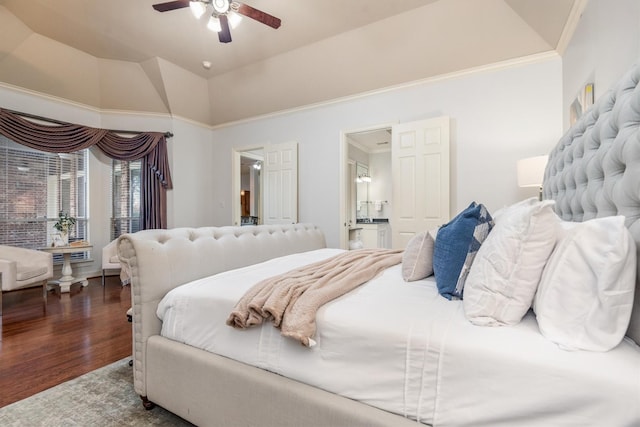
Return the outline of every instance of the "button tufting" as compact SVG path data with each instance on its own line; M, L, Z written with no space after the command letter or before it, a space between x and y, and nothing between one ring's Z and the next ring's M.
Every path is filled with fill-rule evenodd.
M576 123L565 133L551 152L543 186L544 199L556 199L555 211L565 221L580 221L598 217L613 215L626 215L628 227L640 229L640 212L640 168L629 167L630 162L640 161L640 90L638 86L640 79L640 65L627 74L614 89L602 95L591 109L580 117ZM640 236L634 231L636 242L640 242Z

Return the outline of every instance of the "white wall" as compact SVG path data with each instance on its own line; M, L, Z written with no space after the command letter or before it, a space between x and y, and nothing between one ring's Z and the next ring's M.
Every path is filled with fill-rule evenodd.
M340 164L342 132L398 122L405 122L443 115L451 116L452 123L452 212L456 212L473 200L485 203L492 210L536 193L516 186L515 163L520 158L545 153L560 136L562 111L561 62L558 56L545 56L511 66L488 69L403 87L212 130L207 127L164 115L103 112L54 98L40 96L0 85L0 97L4 107L65 121L99 127L152 131L172 131L175 135L168 142L174 189L168 193L169 227L232 224L231 197L231 147L261 146L269 142L297 141L299 145L299 221L317 223L325 232L329 246L338 247L340 239ZM90 162L90 238L94 246L93 263L83 267L86 271L99 272L101 248L108 242L109 204L108 184L110 168L108 161L92 155Z
M207 127L177 119L173 119L173 130L174 136L171 140L171 168L174 186L173 190L168 192L168 205L169 227L195 227L212 225L212 213L215 209L214 200L210 193L211 183L217 179L221 179L214 168L211 159L217 156L211 140L211 130ZM223 178L229 180L231 175Z
M212 131L216 154L212 166L216 174L209 194L216 200L212 220L216 225L231 224L231 210L228 206L231 196L231 148L297 140L299 144L299 221L318 224L325 232L329 246L338 247L340 240L340 132L376 126L382 123L405 122L444 115L451 117L452 175L451 209L454 213L474 200L485 203L491 211L527 196L534 196L538 191L518 188L516 182L516 161L521 158L546 153L559 138L562 130L562 105L561 62L560 57L547 55L516 65L495 68L395 89L221 128Z
M563 96L564 130L569 128L569 107L585 83L594 83L594 91L596 99L608 90L630 67L640 59L640 0L589 0L572 38L563 55Z

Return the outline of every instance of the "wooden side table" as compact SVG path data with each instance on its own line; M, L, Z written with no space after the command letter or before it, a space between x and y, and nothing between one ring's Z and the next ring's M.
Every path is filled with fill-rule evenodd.
M92 249L92 245L87 244L85 245L51 247L46 247L40 248L41 250L56 254L63 254L63 259L62 276L58 279L51 282L50 283L59 285L61 294L70 292L70 286L75 283L81 283L84 288L88 285L88 280L85 278L77 278L73 277L73 273L71 265L71 253L82 252Z

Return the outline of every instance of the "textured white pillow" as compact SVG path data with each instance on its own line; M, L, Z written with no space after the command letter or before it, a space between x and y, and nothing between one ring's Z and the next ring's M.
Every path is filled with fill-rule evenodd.
M513 210L519 208L535 205L540 203L538 197L532 197L523 200L514 204L508 206L504 206L501 208L495 211L492 215L494 223L498 222L501 216L505 213Z
M636 272L636 248L629 231L625 226L623 215L589 220L582 223L562 223L563 233L545 268L535 298L534 307L541 332L545 337L567 350L607 351L618 345L625 335L630 319L634 296Z
M411 281L420 280L433 274L433 254L435 238L437 233L437 230L425 231L417 234L410 239L403 254L402 261L402 276L405 281Z
M560 220L553 211L554 201L540 202L534 199L528 199L501 210L495 222L495 226L479 249L466 282L463 303L466 317L474 324L485 326L496 326L517 324L530 308L545 265L556 243L557 230Z

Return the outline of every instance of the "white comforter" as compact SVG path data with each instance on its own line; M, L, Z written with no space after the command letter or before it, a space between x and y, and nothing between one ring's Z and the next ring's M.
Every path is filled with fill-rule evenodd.
M435 426L527 426L590 425L625 426L640 425L640 347L627 340L608 353L562 351L539 333L535 318L530 312L518 326L494 328L474 326L465 319L461 302L447 300L438 294L433 278L408 283L401 280L400 265L388 269L377 278L321 308L317 315L316 346L308 348L291 339L283 338L270 323L248 330L238 330L226 325L225 321L234 305L247 289L260 280L339 253L333 248L288 256L192 282L171 291L159 304L157 314L163 322L162 336L287 376L299 381Z

